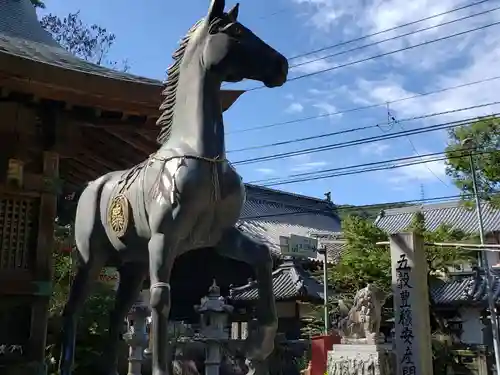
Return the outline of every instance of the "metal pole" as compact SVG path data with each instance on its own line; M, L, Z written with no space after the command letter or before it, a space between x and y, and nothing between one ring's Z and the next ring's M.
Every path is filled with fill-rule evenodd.
M496 368L496 373L499 374L500 368L500 345L497 316L495 304L492 291L492 282L487 253L489 250L484 250L480 252L480 266L486 271L486 284L489 308L490 310L490 318L492 329L494 351ZM480 241L481 245L485 245L484 229L481 204L477 189L477 184L475 167L472 152L469 152L469 159L471 171L476 208L477 217L479 228Z
M324 308L324 334L328 336L329 328L329 322L328 299L328 280L327 257L327 251L326 247L323 247L322 251L324 255L323 270L323 280Z

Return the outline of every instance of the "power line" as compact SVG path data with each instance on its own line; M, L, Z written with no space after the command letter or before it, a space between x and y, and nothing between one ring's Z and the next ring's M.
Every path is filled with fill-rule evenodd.
M387 111L388 119L393 124L397 124L403 131L407 131L406 130L400 122L396 120L396 119L391 113L388 105ZM451 187L442 179L425 163L426 164L424 164L427 170L437 179L443 184L447 187ZM415 145L409 136L406 136L407 139L417 156L421 156L417 149ZM423 196L423 184L421 187L422 193ZM421 160L424 160L422 156ZM382 128L381 131L383 131Z
M391 101L369 105L356 107L338 111L325 113L318 115L300 118L281 122L277 122L259 126L227 132L226 135L241 133L258 130L287 125L329 117L363 110L377 108L381 106L385 106L387 104L392 104L414 99L431 95L450 91L489 82L500 79L500 76L495 76L476 81L466 82L468 83L448 87L440 89L412 95L396 99ZM230 152L235 152L244 151L256 148L263 148L263 146L246 147L245 149L233 150ZM264 146L266 147L271 147L275 144Z
M241 164L248 164L265 161L285 158L294 156L307 154L347 147L369 143L382 140L397 138L407 135L424 133L447 129L462 125L472 121L476 121L479 117L472 117L466 119L441 123L436 124L411 130L376 136L367 137L355 140L331 144L323 146L309 148L293 151L273 154L254 158L239 160L233 163L234 165ZM445 112L440 114L447 114L499 104L500 102L492 102L486 104L465 108ZM436 114L429 115L413 118L413 120L431 117L431 116ZM410 121L410 119L406 119L405 120Z
M443 12L436 14L407 23L386 29L373 33L364 35L360 37L341 42L318 49L302 53L289 58L287 59L292 60L307 56L321 52L330 49L353 43L379 35L412 25L426 21L436 18L468 8L482 4L487 2L491 0L484 0L472 3L456 8Z
M379 161L353 165L343 167L339 167L321 170L317 171L305 172L294 174L283 177L279 177L257 180L249 182L251 184L259 184L277 182L285 179L302 177L314 175L320 173L324 173L338 171L347 170L364 167L374 166L397 162L402 161L408 161L416 159L420 159L422 157L429 157L443 155L446 153L444 152L436 152L418 156L412 156L396 158L388 160Z
M259 21L267 19L283 13L290 11L290 8L288 7L284 7L279 9L278 9L273 12L266 14L262 14L262 15L257 17L256 20L260 20Z
M348 134L349 133L371 129L375 128L379 128L383 124L379 124L371 125L360 127L342 130L334 132L325 133L317 135L297 138L289 140L276 142L269 144L260 145L247 147L245 148L227 151L227 153L233 153L252 150L259 149L274 147L306 141L330 137L332 136ZM491 104L487 104L485 105L480 105L480 107L474 106L439 112L406 118L400 120L401 122L405 122L419 120L442 115L470 110L480 108Z
M402 48L395 50L375 55L365 58L342 64L320 70L314 72L308 73L291 78L288 79L287 82L291 82L325 73L342 68L351 66L383 57L387 56L404 51L410 50L419 47L435 43L471 33L472 32L483 30L487 28L499 25L500 21L488 24L461 32L459 32L442 37L434 39ZM265 85L261 85L245 90L248 92L258 90L266 87Z
M321 179L327 179L344 176L359 174L377 171L386 170L396 169L432 162L443 161L451 159L461 158L465 155L457 155L455 156L451 155L438 158L431 159L423 161L422 160L414 161L407 162L402 164L375 166L363 169L350 171L348 170L343 172L324 175L316 176L312 176L307 178L303 178L291 180L286 180L267 184L263 184L264 187L285 185L290 184L301 182L315 181ZM475 155L488 154L496 152L494 151L487 151L483 152L475 153ZM318 173L322 173L319 170Z
M360 50L377 45L390 41L396 40L405 37L447 25L459 22L464 20L469 19L483 15L500 9L500 6L470 15L437 24L395 36L359 46L346 50L309 60L290 66L290 69L292 69L319 61L342 55L352 52Z
M423 164L450 159L455 159L464 157L464 155L456 154L447 155L446 152L436 152L423 155L401 157L388 160L379 161L340 167L326 169L289 175L284 177L278 177L254 181L249 184L260 184L263 186L274 186L291 183L315 180L323 178L328 178L353 174L364 173L382 169L389 169L405 167L411 165ZM479 151L473 155L481 155L493 153L497 151ZM412 163L410 164L399 164L397 165L389 163L397 163L399 162ZM342 172L342 174L333 174L323 175L332 172ZM445 157L430 159L441 155L445 155Z

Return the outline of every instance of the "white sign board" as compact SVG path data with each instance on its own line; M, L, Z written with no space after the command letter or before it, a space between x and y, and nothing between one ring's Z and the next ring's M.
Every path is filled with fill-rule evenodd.
M293 235L289 236L291 237L280 236L280 243L281 253L283 256L287 256L305 258L317 258L318 239L308 237Z

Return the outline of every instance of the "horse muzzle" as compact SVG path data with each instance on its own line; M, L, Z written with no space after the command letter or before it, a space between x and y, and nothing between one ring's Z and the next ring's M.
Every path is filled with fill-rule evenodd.
M270 88L279 87L283 85L287 80L288 73L289 67L288 61L285 57L280 54L276 56L275 62L270 66L268 72L267 77L263 82L266 87Z

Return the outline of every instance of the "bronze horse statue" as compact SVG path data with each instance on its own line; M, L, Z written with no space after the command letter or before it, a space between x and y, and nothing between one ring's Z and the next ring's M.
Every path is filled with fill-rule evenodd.
M160 148L146 160L128 170L111 172L89 183L78 200L74 231L79 259L79 265L63 315L60 375L70 375L74 359L76 323L91 286L105 264L117 265L120 278L114 309L110 312L109 341L104 354L103 375L116 375L118 346L123 320L138 296L149 270L152 316L152 375L171 375L171 363L168 350L167 324L171 305L170 276L176 258L193 249L214 248L222 256L247 263L254 269L259 289L259 300L256 311L258 328L249 335L247 361L251 370L259 372L264 359L273 351L277 322L275 303L272 288L272 258L268 247L245 234L235 227L245 200L245 189L241 178L226 159L224 130L220 96L222 82L236 82L246 79L258 80L268 87L278 87L286 82L288 71L287 59L260 39L238 21L238 5L226 13L224 0L212 0L207 16L191 28L173 55L174 63L169 69L160 109L162 113L156 124L161 127L158 139Z

